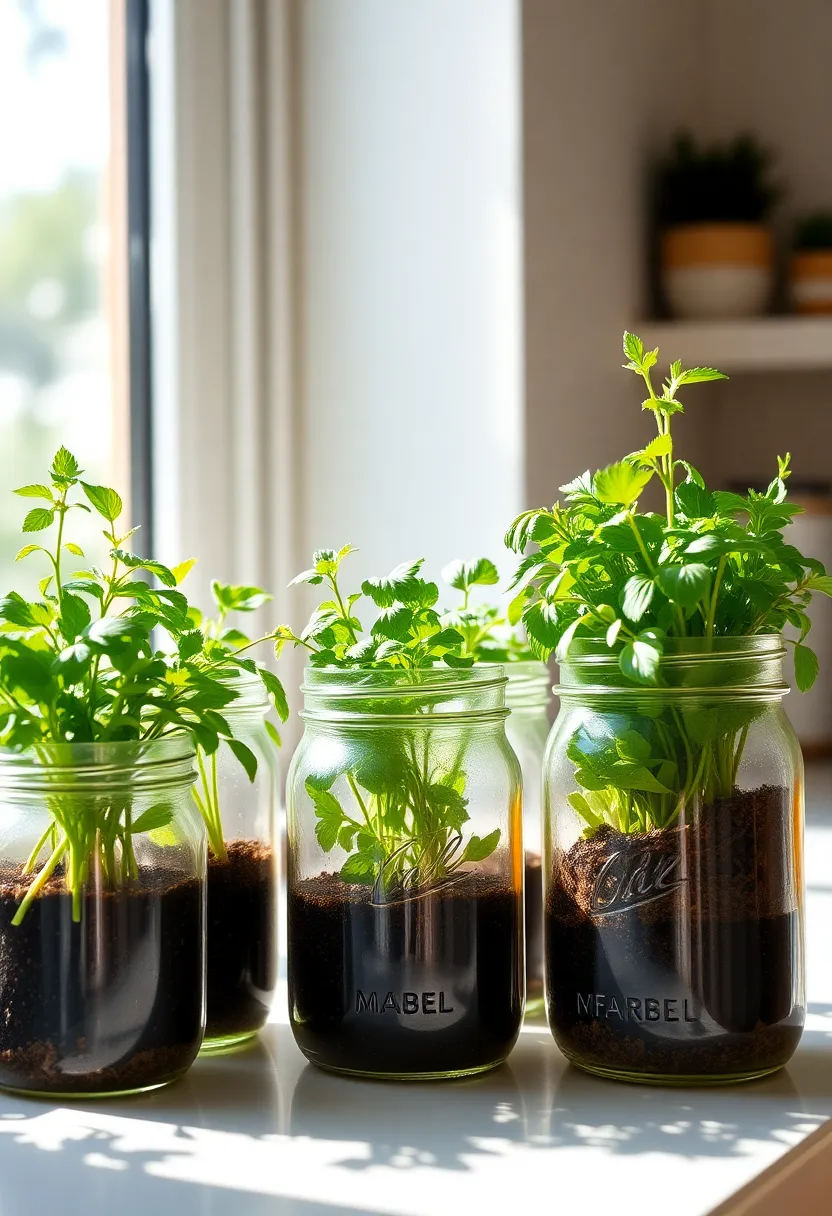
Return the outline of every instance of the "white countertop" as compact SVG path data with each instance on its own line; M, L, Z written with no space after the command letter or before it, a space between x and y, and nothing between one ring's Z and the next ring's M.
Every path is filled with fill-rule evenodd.
M354 1216L358 1213L421 1216L512 1214L523 1208L550 1213L608 1213L627 1216L703 1216L832 1116L832 780L832 768L810 772L807 842L809 1018L801 1046L789 1067L771 1079L722 1090L657 1089L602 1082L567 1067L544 1026L526 1026L507 1066L469 1082L403 1085L354 1081L325 1074L304 1063L285 1022L284 999L257 1047L237 1055L200 1060L180 1084L139 1098L58 1104L0 1095L0 1213L20 1216L46 1210L86 1216L277 1216Z

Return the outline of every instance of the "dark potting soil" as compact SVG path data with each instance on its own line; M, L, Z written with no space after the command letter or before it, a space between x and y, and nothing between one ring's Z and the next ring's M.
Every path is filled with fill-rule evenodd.
M336 875L325 874L295 883L288 900L289 1000L293 1030L299 1046L310 1061L333 1069L396 1076L461 1072L490 1066L503 1061L516 1040L522 1018L522 932L520 895L494 876L472 875L413 899L373 906L370 887L343 883Z
M275 856L271 847L257 840L240 839L226 842L227 861L209 857L207 892L207 1016L206 1039L231 1038L259 1030L266 1022L277 978L277 889Z
M18 927L10 923L29 884L17 874L0 874L0 1087L60 1093L106 1093L163 1084L186 1070L197 1054L202 1036L202 883L144 869L137 884L123 890L83 894L80 923L72 921L72 902L57 871Z
M784 1065L798 1045L804 1018L798 991L801 945L793 860L789 851L792 809L785 789L767 786L753 791L738 791L702 809L696 824L627 836L605 826L589 839L582 839L555 859L546 916L547 1000L550 1024L560 1047L575 1063L632 1074L720 1078L761 1072Z
M525 940L526 962L526 994L527 1006L539 1003L543 998L543 956L543 892L542 863L540 855L526 851L525 856Z

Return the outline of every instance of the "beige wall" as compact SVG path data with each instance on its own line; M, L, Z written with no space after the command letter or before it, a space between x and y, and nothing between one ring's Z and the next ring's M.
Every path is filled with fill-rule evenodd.
M647 308L645 170L650 156L676 127L687 124L702 136L723 137L751 127L781 151L781 166L790 191L779 222L787 227L795 210L832 204L832 156L828 156L832 123L832 2L825 0L640 0L626 5L613 0L523 0L526 273L526 480L529 505L552 501L561 482L589 465L597 466L636 446L639 437L636 388L619 368L619 338L624 327L635 327ZM800 475L814 478L832 475L831 435L832 374L804 373L794 375L738 376L725 386L702 386L689 396L689 412L678 424L679 444L716 481L767 476L776 451L791 448Z
M695 105L692 75L685 68L685 48L696 35L693 0L638 0L626 5L613 0L524 0L523 15L525 252L526 280L526 469L529 506L552 502L560 483L588 466L605 463L636 446L639 426L649 436L651 420L638 414L639 387L621 368L620 343L624 328L635 328L645 309L645 172L651 153ZM684 419L685 442L698 451L699 420ZM659 66L674 59L681 61L671 83Z

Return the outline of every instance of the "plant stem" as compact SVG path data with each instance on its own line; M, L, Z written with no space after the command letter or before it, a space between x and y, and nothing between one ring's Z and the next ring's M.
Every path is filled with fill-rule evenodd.
M11 923L16 926L21 924L29 908L45 886L67 849L69 844L68 838L64 836L57 846L39 874L30 886L25 896L18 907Z
M709 606L706 627L706 635L709 639L713 637L719 590L727 562L727 555L723 554L719 561L716 574L714 580L714 586Z

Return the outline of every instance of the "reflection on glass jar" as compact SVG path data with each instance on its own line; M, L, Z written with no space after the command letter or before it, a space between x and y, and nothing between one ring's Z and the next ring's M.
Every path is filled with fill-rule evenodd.
M306 669L304 735L286 783L289 821L288 923L290 1017L298 1045L311 1062L340 1071L390 1077L436 1077L479 1072L503 1061L517 1038L523 1010L521 795L519 766L505 736L504 673L499 666L479 665L471 669L391 670Z
M259 676L243 674L238 681L239 697L221 711L236 740L248 749L258 763L252 780L226 741L210 757L198 753L199 777L193 792L208 829L207 966L207 1023L203 1051L225 1050L251 1039L266 1023L277 980L277 859L275 802L277 785L277 750L265 724L271 707Z
M602 1075L660 1083L721 1083L763 1075L782 1066L796 1049L804 1019L803 904L803 777L800 750L781 705L783 645L779 636L667 640L659 686L633 686L603 643L575 643L561 669L561 708L546 757L546 994L550 1024L560 1048L572 1062Z
M526 1013L531 1015L543 1008L543 883L541 862L542 844L542 770L547 738L550 730L549 709L551 680L548 669L543 662L508 662L504 667L508 680L506 691L506 703L511 712L506 723L506 734L520 764L523 783L523 835L525 855L525 884Z
M166 1084L184 1073L197 1054L204 1030L204 919L206 858L203 827L192 801L193 749L188 735L144 743L43 744L22 753L0 752L0 1009L0 1086L20 1090L77 1095L140 1091Z

